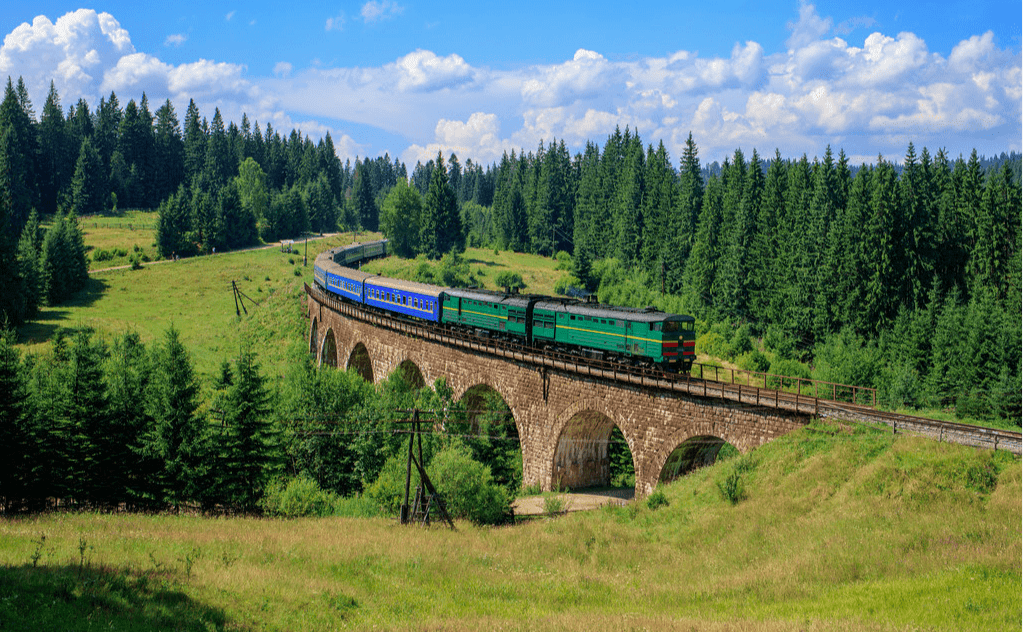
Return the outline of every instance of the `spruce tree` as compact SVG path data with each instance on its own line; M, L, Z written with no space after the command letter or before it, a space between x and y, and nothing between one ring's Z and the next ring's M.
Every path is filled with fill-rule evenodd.
M107 172L104 168L99 154L87 137L82 141L71 184L72 202L72 212L79 217L83 216L100 214L106 211L109 194L109 188L108 179L103 175Z
M178 331L172 326L165 334L163 344L155 350L153 360L153 376L146 399L148 410L154 421L145 439L146 455L159 460L161 467L158 476L160 500L177 507L186 502L198 500L203 496L203 485L208 475L208 433L199 411L199 382L195 375L190 356L181 341Z
M8 513L21 508L27 496L28 460L34 452L30 426L31 410L24 365L15 346L16 338L13 330L0 327L0 502Z
M279 466L278 447L276 443L276 435L270 420L270 397L254 354L250 351L245 351L238 357L233 383L228 390L225 413L225 422L227 433L224 449L221 476L224 482L229 502L247 512L255 509L266 485Z

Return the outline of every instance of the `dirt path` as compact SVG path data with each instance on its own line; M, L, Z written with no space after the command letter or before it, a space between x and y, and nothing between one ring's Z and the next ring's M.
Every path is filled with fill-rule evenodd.
M219 255L210 254L204 255L196 255L186 259L193 259L201 257L220 256L226 256L256 250L260 250L274 248L280 248L280 242L273 243L221 252ZM130 269L131 265L125 265L121 266L111 267L93 270L89 270L90 274L120 270ZM325 233L321 235L313 235L308 237L309 242L335 236L342 233ZM167 259L162 259L141 264L145 267L160 264L171 263L174 261ZM295 244L303 243L296 240ZM177 261L182 261L182 258Z
M607 504L614 503L623 505L634 497L634 490L630 488L602 488L600 489L589 489L576 492L566 492L557 495L566 503L566 511L583 511L595 509ZM544 515L544 496L530 496L516 499L512 504L516 516Z

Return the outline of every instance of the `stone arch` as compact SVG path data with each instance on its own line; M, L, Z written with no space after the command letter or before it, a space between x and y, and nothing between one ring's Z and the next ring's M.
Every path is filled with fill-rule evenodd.
M413 387L419 389L425 387L427 383L422 371L417 363L407 358L406 358L395 367L394 371L400 372L403 378Z
M552 488L577 488L610 485L611 476L609 441L615 427L621 431L628 445L628 453L632 458L634 470L638 476L640 469L636 463L633 443L616 414L604 399L578 402L570 406L559 415L552 436L556 441L552 458L550 483Z
M730 446L740 453L747 453L750 448L744 442L733 437L718 424L699 422L690 425L674 434L666 441L650 463L653 467L648 474L651 489L659 482L665 482L703 466L713 464L725 446Z
M720 456L729 452L737 453L737 448L720 437L709 435L695 435L675 447L661 466L658 476L658 483L669 482L702 467L714 464Z
M319 350L319 331L318 333L319 322L317 317L313 315L309 338L309 354L316 354Z
M519 433L519 421L515 418L513 410L504 397L496 388L486 383L478 383L466 389L456 401L464 404L467 414L465 432L471 437L485 437L482 441L492 452L494 459L490 464L494 481L504 486L520 486L522 482L524 456Z
M374 382L374 375L372 363L367 347L361 342L355 345L350 355L345 366L345 370L353 370L371 384Z
M326 335L324 337L320 353L320 366L328 366L336 368L338 365L338 355L334 332L332 328L328 328Z

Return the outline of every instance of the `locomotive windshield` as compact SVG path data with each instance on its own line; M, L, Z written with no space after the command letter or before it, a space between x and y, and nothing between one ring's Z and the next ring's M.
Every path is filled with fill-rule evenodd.
M678 321L668 321L663 324L663 331L669 333L678 333L680 324Z

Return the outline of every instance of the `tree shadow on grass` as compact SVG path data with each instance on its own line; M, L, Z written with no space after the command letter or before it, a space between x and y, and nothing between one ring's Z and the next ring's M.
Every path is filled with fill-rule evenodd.
M468 263L471 265L479 265L487 267L509 267L505 264L492 261L488 261L476 259L468 259Z
M209 631L225 629L227 618L222 610L201 603L188 596L164 575L93 566L25 566L0 568L0 630L7 632L22 631L135 630ZM231 629L240 629L233 623Z
M90 307L103 295L110 285L105 279L90 277L82 289L65 302L55 306L41 306L35 319L18 327L19 342L31 344L50 340L59 328L65 327L64 323L68 318L71 312L70 307Z

